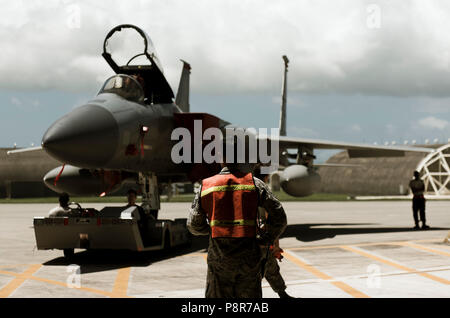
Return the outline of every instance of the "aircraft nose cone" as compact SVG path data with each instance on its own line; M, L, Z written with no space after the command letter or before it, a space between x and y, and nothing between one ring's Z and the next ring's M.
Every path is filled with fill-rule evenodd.
M77 166L88 167L100 167L108 162L114 154L117 148L119 136L118 124L110 111L102 107L94 105L86 105L76 109L55 122L47 131L44 135L42 141L42 147L53 157L59 161Z

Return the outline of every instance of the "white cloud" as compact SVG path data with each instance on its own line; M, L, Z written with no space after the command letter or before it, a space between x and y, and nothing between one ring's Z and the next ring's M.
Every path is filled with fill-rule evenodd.
M18 98L16 97L12 97L11 99L11 103L15 106L20 106L22 105L22 101Z
M37 109L41 105L39 100L35 98L31 98L27 97L23 98L20 98L16 96L12 96L10 99L10 103L18 109L22 110L26 110Z
M193 65L191 83L193 91L217 93L279 91L283 67L281 55L286 54L291 61L289 68L289 90L314 93L336 92L346 94L449 96L450 66L449 58L450 46L450 3L442 1L377 1L381 15L381 28L367 28L368 6L374 1L344 0L330 2L325 0L307 1L209 1L205 0L163 1L94 1L48 0L42 1L1 1L3 17L0 23L0 40L2 44L0 64L0 73L9 75L0 78L0 88L33 89L57 88L77 91L95 88L112 72L101 56L104 35L114 26L121 23L131 23L140 26L151 36L172 87L176 89L181 69L180 57Z
M424 128L428 129L432 129L443 130L449 125L449 122L447 120L439 119L435 117L431 116L419 120L419 125Z
M431 114L441 114L450 113L450 98L442 98L436 99L438 98L429 99L431 98L426 98L426 99L420 102L420 104L415 107L416 112L421 112Z
M350 126L350 130L354 132L361 132L362 130L361 126L358 124L354 124Z

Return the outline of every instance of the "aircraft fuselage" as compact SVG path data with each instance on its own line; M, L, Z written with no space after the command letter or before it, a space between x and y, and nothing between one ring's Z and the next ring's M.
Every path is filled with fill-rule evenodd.
M171 141L171 134L174 128L174 113L180 113L179 107L174 104L141 104L129 101L117 95L110 93L100 94L83 106L77 108L57 121L48 129L43 138L42 145L49 154L62 162L86 168L100 168L114 170L124 170L136 172L143 172L150 171L158 175L165 174L186 174L182 167L173 163L171 159L171 151L174 141Z

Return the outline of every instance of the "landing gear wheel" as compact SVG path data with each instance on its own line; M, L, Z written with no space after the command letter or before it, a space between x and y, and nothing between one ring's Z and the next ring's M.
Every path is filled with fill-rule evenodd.
M72 248L67 248L69 249L64 249L63 251L65 259L66 258L70 258L74 256L74 249Z

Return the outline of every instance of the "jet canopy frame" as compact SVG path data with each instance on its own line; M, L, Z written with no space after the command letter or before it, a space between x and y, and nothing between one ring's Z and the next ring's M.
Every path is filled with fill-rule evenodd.
M173 92L163 73L163 70L155 49L151 40L145 32L137 26L129 24L123 24L115 27L106 35L103 46L103 51L102 55L106 61L114 71L117 74L133 75L142 78L144 83L143 87L146 99L150 103L172 103L174 96ZM144 44L144 52L138 52L130 58L125 65L118 65L108 50L108 40L112 38L116 33L120 32L125 29L130 29L134 30L142 37ZM133 60L141 56L145 56L150 63L150 65L129 65Z
M143 88L137 80L131 76L123 74L118 74L112 76L106 80L104 84L100 90L98 94L108 93L112 93L118 95L127 100L138 103L144 103L145 94Z

